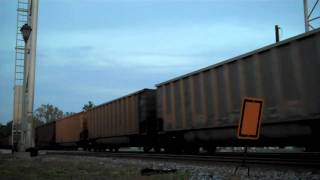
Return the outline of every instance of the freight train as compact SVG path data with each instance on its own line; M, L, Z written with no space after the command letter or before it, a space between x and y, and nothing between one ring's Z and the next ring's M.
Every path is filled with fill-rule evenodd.
M0 149L10 149L12 146L11 147L12 143L11 144L12 140L12 136L7 136L5 137L1 137L0 140Z
M163 149L167 152L182 153L197 153L200 147L210 152L214 152L216 147L231 146L304 146L310 151L320 151L320 145L318 139L320 132L320 30L317 29L239 56L205 68L167 81L156 85L156 89L145 89L100 105L90 109L36 128L36 143L39 148L76 148L80 147L87 149L116 151L122 147L142 147L146 152L152 149L157 152ZM240 117L241 105L243 97L252 97L264 99L264 105L260 138L256 140L237 140L237 127Z

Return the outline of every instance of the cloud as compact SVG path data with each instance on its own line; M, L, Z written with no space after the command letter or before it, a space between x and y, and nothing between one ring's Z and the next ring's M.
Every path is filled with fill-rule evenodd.
M199 25L188 24L183 26L169 27L157 27L125 29L94 29L84 32L81 30L69 32L62 32L42 37L42 42L46 42L41 47L46 50L49 64L60 65L70 65L76 63L85 65L90 67L94 66L97 68L111 67L115 65L120 66L153 66L157 67L178 66L185 66L192 65L192 61L212 61L212 57L219 57L227 55L231 57L237 53L251 50L264 44L268 43L270 38L264 34L261 34L262 30L236 24L217 23L212 25L208 24L197 24ZM220 58L215 61L221 61Z
M68 58L86 58L91 54L90 52L95 48L92 46L88 46L88 45L86 46L78 46L63 48L58 48L56 49L56 53Z

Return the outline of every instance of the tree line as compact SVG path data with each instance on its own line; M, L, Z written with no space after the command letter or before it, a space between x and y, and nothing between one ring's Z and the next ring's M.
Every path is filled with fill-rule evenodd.
M68 116L75 114L74 112L63 112L62 110L55 106L51 104L43 104L35 110L33 114L33 118L34 126L36 127L42 125L46 123L49 123ZM0 123L0 138L9 136L11 134L12 126L12 121L7 122L9 123L3 124ZM88 102L88 103L83 106L82 110L85 111L95 106L93 102L91 101Z

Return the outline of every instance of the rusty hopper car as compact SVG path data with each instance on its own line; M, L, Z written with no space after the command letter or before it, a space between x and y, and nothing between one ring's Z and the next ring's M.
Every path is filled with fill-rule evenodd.
M0 148L3 149L8 149L12 148L12 136L10 135L11 136L1 137L0 140Z
M56 121L56 142L58 146L66 148L71 148L78 147L79 145L80 139L80 135L82 131L82 125L84 112L80 112Z
M54 148L55 147L55 143L56 133L55 135L56 129L56 123L55 121L53 122L47 123L37 127L35 130L35 141L37 148L42 149Z
M168 136L167 147L187 147L195 150L201 147L212 149L216 146L259 145L264 146L273 145L284 146L288 145L303 146L310 148L320 148L317 138L320 134L320 46L320 29L312 31L254 51L165 82L157 85L157 117L163 121L163 130ZM241 105L243 97L255 97L264 99L265 104L263 114L261 134L258 141L240 141L236 139L236 131L240 115Z
M150 143L153 143L152 138L157 133L156 122L155 98L156 98L155 90L149 89L143 89L143 90L136 92L101 105L94 107L86 112L88 129L88 138L92 148L116 150L120 147L131 146L136 146L148 148Z

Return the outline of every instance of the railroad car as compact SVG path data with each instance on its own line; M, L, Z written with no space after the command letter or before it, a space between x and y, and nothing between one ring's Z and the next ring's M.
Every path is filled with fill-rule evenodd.
M108 149L116 151L121 147L133 146L142 147L146 150L154 146L158 130L158 124L156 120L156 92L152 89L144 89L142 90L100 105L86 111L86 120L88 135L87 139L91 147L95 149Z
M163 123L163 134L167 136L160 141L161 146L180 152L185 151L197 152L200 146L213 152L216 146L304 146L311 150L320 149L318 139L320 131L320 30L318 29L245 54L194 72L170 80L157 85L157 116ZM242 101L243 97L254 97L264 99L261 134L259 140L251 141L237 140L237 127L240 115Z
M59 147L57 148L74 149L81 145L81 137L80 139L81 134L84 130L82 125L85 120L84 119L84 112L80 112L75 114L68 116L56 121L56 127L55 125L56 131L55 137L56 145Z
M108 149L115 150L121 147L128 147L132 146L143 147L146 152L153 148L156 152L163 148L168 152L178 152L197 153L201 147L210 152L214 152L216 146L303 146L311 151L320 150L320 145L317 140L320 134L320 30L318 29L301 35L279 42L191 73L173 79L156 85L156 90L145 89L114 100L77 114L58 120L56 124L55 143L60 146L80 147L98 150ZM264 103L261 134L259 140L238 140L236 131L240 117L241 104L244 97L251 97L263 99Z
M56 146L56 121L48 123L42 125L35 128L35 142L38 148L41 149L48 149L55 148Z
M12 136L7 136L5 137L1 137L0 140L0 149L10 149L12 146L11 147L12 143Z

